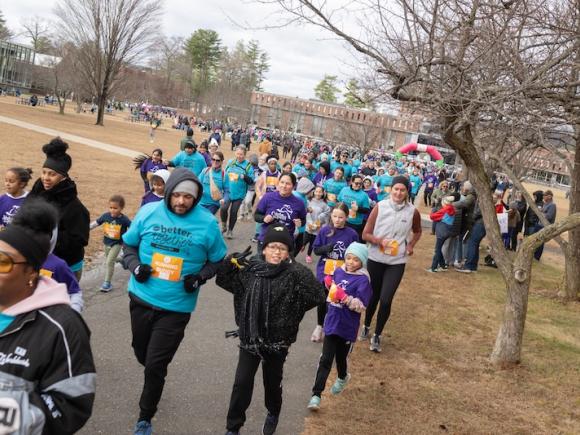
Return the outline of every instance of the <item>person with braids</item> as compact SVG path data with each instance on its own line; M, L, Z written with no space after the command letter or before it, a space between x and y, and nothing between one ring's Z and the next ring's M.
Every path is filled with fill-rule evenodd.
M58 226L58 234L54 254L66 261L80 282L84 261L84 248L88 245L90 226L90 214L78 197L76 184L69 176L69 171L72 165L72 159L66 151L70 147L61 138L57 137L41 148L46 155L46 159L43 165L41 176L34 184L27 199L36 198L42 198L56 207L59 213Z
M263 239L263 252L247 261L240 260L248 256L250 251L240 254L233 253L224 259L216 277L216 284L233 294L235 315L240 343L239 357L227 417L227 434L236 435L245 422L247 410L251 403L256 372L261 363L265 393L265 404L268 412L262 430L262 434L269 435L275 433L282 405L282 391L283 369L291 344L296 341L299 325L306 312L324 302L325 297L322 285L307 267L293 260L294 239L284 224L276 223L268 226Z
M24 190L31 178L32 170L18 167L15 167L8 170L5 175L4 182L6 193L0 196L0 230L4 229L7 225L11 223L18 210L28 194L28 192Z
M151 179L157 170L167 169L167 165L163 161L163 151L159 148L155 148L150 156L144 154L133 159L135 169L139 169L144 185L145 193L149 192L151 189Z

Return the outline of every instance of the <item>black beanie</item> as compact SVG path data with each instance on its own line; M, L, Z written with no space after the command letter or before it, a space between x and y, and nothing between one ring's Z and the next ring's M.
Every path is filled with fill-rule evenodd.
M68 172L72 165L72 158L65 152L69 148L68 144L58 137L42 147L42 151L46 154L47 158L43 165L44 168L48 168L68 178Z
M324 161L320 162L319 166L322 167L326 170L326 173L327 175L330 174L330 163L327 161Z
M0 232L0 240L8 244L22 255L35 271L39 271L42 265L48 256L50 248L50 239L48 235L29 230L27 228L12 224L6 227L6 229Z
M402 184L405 186L408 191L410 182L408 178L405 176L399 175L394 177L393 177L392 181L391 186L395 186L395 184Z
M285 226L281 224L277 223L278 224L273 224L268 227L264 236L263 243L264 247L268 245L269 243L276 242L284 244L288 247L290 252L292 252L294 248L294 242L293 238L290 234Z

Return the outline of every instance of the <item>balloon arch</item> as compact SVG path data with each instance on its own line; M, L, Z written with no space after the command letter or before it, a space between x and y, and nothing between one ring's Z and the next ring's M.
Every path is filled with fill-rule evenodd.
M434 146L414 143L410 143L400 148L396 153L396 158L401 158L405 154L416 151L417 152L425 152L429 154L436 164L440 168L444 166L444 160L441 154Z

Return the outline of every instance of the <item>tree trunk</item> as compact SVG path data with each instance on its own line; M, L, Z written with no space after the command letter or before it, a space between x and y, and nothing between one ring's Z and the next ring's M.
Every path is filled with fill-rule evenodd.
M104 116L106 100L106 95L101 94L98 98L97 104L98 108L97 109L97 118L96 125L104 126Z
M568 249L564 251L565 259L565 277L562 289L558 295L567 301L576 301L580 292L580 227L569 232L569 240ZM574 162L572 170L570 172L571 185L570 189L569 210L569 215L580 211L580 150L576 147ZM580 124L575 125L574 137L578 138L580 133Z
M498 333L492 353L490 358L493 363L503 366L509 366L520 363L521 353L527 309L532 257L525 259L520 255L517 259L512 270L517 272L509 276L503 276L506 283L507 291L507 298L504 310L503 320Z
M66 97L66 93L65 92L63 96L62 99L58 93L57 94L57 98L59 106L59 113L60 115L64 115L65 113Z

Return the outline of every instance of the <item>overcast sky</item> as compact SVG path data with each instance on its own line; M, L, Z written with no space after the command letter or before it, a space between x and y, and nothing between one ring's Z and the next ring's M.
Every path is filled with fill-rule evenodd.
M262 48L268 52L271 66L263 86L267 92L306 98L314 98L314 88L325 74L337 75L343 84L353 74L351 66L353 62L343 44L320 30L306 26L298 26L269 30L247 30L246 27L258 28L266 23L276 24L278 18L273 15L276 9L244 0L213 0L209 1L165 0L163 23L163 32L169 36L188 36L199 28L211 29L218 32L224 45L232 48L236 41L255 39L259 41ZM22 19L36 15L50 20L54 19L53 10L56 0L0 0L0 8L7 22L7 26L15 33L19 30ZM233 24L227 16L233 17L239 25Z

